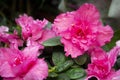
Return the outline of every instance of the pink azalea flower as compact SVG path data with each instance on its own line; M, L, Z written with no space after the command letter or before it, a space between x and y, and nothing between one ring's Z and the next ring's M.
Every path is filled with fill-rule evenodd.
M113 31L111 27L108 24L107 26L103 26L101 21L100 20L100 15L98 11L94 5L86 3L87 4L82 5L78 10L71 12L64 13L59 15L55 20L53 25L53 29L59 37L60 35L61 37L61 41L65 47L66 54L64 55L68 56L71 55L72 58L76 58L77 56L81 55L86 51L90 49L91 47L96 46L103 46L105 43L110 41L113 35Z
M21 51L17 49L9 48L0 48L0 76L3 77L4 80L44 80L48 75L48 67L45 61L43 60L45 59L39 59L37 58L40 53L38 52L40 47L41 46L31 46L27 47L23 50Z
M5 26L0 26L0 42L3 42L9 46L17 49L19 45L20 46L23 46L23 39L22 41L15 30L13 34L8 34L9 30L9 28Z
M119 53L119 47L114 47L111 51L107 53L103 50L101 48L97 48L92 51L91 56L91 62L92 63L88 64L88 67L87 72L88 76L86 80L88 80L93 77L96 77L97 79L98 80L120 80L120 77L119 78L119 79L115 79L119 73L119 75L120 75L120 71L117 71L117 72L113 69L112 68L114 65L116 61L118 53Z
M24 40L28 40L26 39L31 38L31 40L36 41L41 44L42 42L46 40L55 36L55 33L50 29L46 28L46 26L48 23L48 22L45 18L43 21L36 19L38 20L34 20L32 17L25 14L24 15L20 15L19 18L16 19L17 24L20 25L21 29L22 27L22 36Z

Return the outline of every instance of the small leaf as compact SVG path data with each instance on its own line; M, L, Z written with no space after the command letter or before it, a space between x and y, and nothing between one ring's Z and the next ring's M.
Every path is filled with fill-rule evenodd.
M71 60L69 60L65 62L64 63L57 66L56 69L57 72L61 72L68 69L68 68L72 66L74 62Z
M61 37L56 37L49 39L43 42L43 46L56 46L61 45L60 38Z
M75 69L71 69L66 72L67 74L70 78L70 79L74 79L83 78L85 76L85 72L84 69L80 68L73 68Z
M58 74L54 72L50 72L48 76L51 77L57 77L58 75Z
M78 79L75 80L85 80L86 78L86 76L83 77Z
M103 47L104 50L108 51L114 47L117 40L120 40L120 35L119 37L120 31L120 30L117 30L114 34L113 38L111 40L111 42L110 42L104 46Z
M74 59L74 60L78 65L82 65L85 64L86 60L87 62L87 56L88 55L84 54L80 56Z
M18 35L22 35L21 34L22 31L20 26L17 26L16 29L18 31Z
M65 61L65 56L62 52L58 51L54 51L56 52L53 52L52 56L52 60L54 64L55 65L59 65L64 63Z
M70 78L64 73L61 74L60 73L57 79L58 80L70 80Z

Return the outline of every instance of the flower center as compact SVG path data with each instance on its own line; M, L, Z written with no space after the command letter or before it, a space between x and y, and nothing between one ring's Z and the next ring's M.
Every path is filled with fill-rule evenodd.
M14 59L14 65L12 66L16 66L22 63L23 63L21 59L18 57Z

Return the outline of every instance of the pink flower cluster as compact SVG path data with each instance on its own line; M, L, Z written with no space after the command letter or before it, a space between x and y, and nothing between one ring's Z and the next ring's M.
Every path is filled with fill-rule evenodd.
M98 11L94 5L86 3L87 4L82 5L78 10L71 12L64 13L59 15L54 21L53 26L53 30L58 34L56 35L61 36L61 41L64 45L66 53L65 55L67 56L71 55L72 58L76 58L76 57L81 55L84 54L85 51L87 51L92 48L98 46L102 46L106 43L110 41L113 35L113 31L109 25L105 26L103 26L101 21L100 19L100 15Z
M70 55L73 58L75 58L79 56L85 54L83 53L88 52L91 57L91 63L89 64L87 70L86 68L87 76L86 80L92 80L93 77L97 79L98 80L120 80L120 77L117 75L120 75L120 70L116 71L112 68L114 65L116 61L118 53L120 52L120 43L118 42L117 41L117 46L115 47L109 52L104 51L101 47L111 40L111 39L113 36L113 31L111 27L109 25L105 26L102 23L100 19L100 15L98 11L94 5L86 3L87 4L83 4L78 10L70 12L63 13L56 17L52 26L53 26L53 31L55 31L57 35L61 37L61 42L63 43L65 52L66 52L65 55L68 56Z
M9 34L9 28L5 26L1 26L0 29L0 64L0 76L3 77L4 80L43 80L47 78L48 74L48 68L47 64L44 59L45 58L38 58L38 57L41 53L41 51L44 47L41 45L43 41L44 41L55 36L55 33L50 29L46 28L48 21L44 19L43 21L37 20L32 19L34 18L27 16L25 13L24 15L20 15L20 17L16 19L17 24L21 27L22 31L21 38L22 36L22 40L15 29L13 34ZM19 49L19 47L24 47L21 49ZM26 46L26 47L22 45L25 44Z
M97 79L98 80L119 80L120 78L119 76L118 78L118 74L120 74L120 70L116 71L112 68L114 65L116 61L118 53L119 53L120 47L117 46L115 47L111 50L112 51L106 52L102 49L100 48L94 48L96 49L92 50L91 55L91 62L92 63L88 64L87 74L88 76L86 80L88 80L93 77L96 77Z
M98 80L120 80L120 70L116 71L113 68L114 65L116 61L118 55L120 55L120 41L117 42L115 47L108 52L104 51L101 47L111 40L113 36L113 32L112 28L108 25L104 26L101 21L99 12L94 5L86 3L81 6L78 10L70 12L63 13L57 16L52 25L52 29L47 27L48 22L45 18L43 21L37 19L35 20L31 17L25 14L24 15L20 15L19 18L16 19L16 23L21 27L21 36L22 37L18 36L18 32L16 30L11 34L7 33L9 32L9 28L5 26L0 26L0 75L3 79L4 80L43 80L47 78L48 74L48 66L44 59L45 58L38 58L38 56L42 54L42 49L43 51L44 47L42 44L45 40L47 40L56 36L60 36L61 42L63 44L66 57L70 55L73 59L81 55L85 54L85 52L89 53L89 54L91 58L91 63L89 63L87 68L86 70L87 76L86 80L88 80L94 77Z
M24 40L28 40L28 44L26 45L34 45L35 43L38 44L42 44L42 42L46 40L55 36L55 33L50 29L46 27L48 23L48 22L45 18L43 21L36 19L38 20L35 20L31 17L26 15L25 13L24 15L20 15L19 18L16 19L16 23L22 28L22 37Z

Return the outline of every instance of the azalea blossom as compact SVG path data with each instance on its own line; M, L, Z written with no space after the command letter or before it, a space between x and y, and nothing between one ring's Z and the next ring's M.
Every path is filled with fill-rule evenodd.
M32 40L32 43L34 40L36 44L36 42L41 44L42 42L46 40L55 36L55 33L50 29L46 28L46 26L48 23L48 22L45 18L43 21L36 19L38 20L34 20L32 17L25 14L24 15L20 15L19 18L16 19L16 23L22 28L22 36L24 40L28 40L27 39Z
M0 42L2 42L6 44L12 48L12 47L17 49L19 45L20 46L23 46L23 40L21 39L20 38L18 35L17 31L13 30L15 31L11 34L7 33L9 32L9 28L6 26L0 26Z
M109 25L103 26L103 25L100 19L100 15L98 11L94 5L86 3L87 4L83 4L78 10L70 12L63 13L57 16L52 26L54 31L55 31L58 36L61 36L61 42L63 43L65 51L66 51L66 54L64 55L69 56L70 54L72 58L76 58L76 57L81 55L86 51L95 46L100 46L98 47L105 45L105 43L109 42L111 39L113 35L113 31L111 27Z
M116 61L118 53L119 53L119 47L114 47L110 52L106 53L103 49L99 48L94 48L96 49L92 50L91 57L91 62L92 63L88 64L87 75L89 76L85 79L88 80L93 77L97 78L97 80L120 80L120 77L118 77L118 73L120 76L120 70L116 71L112 68L114 65Z
M46 79L46 78L48 75L48 68L47 64L44 60L44 59L37 58L40 53L38 52L40 48L40 46L28 46L30 47L26 47L24 50L20 50L11 48L0 48L0 76L3 77L4 80L42 80Z

